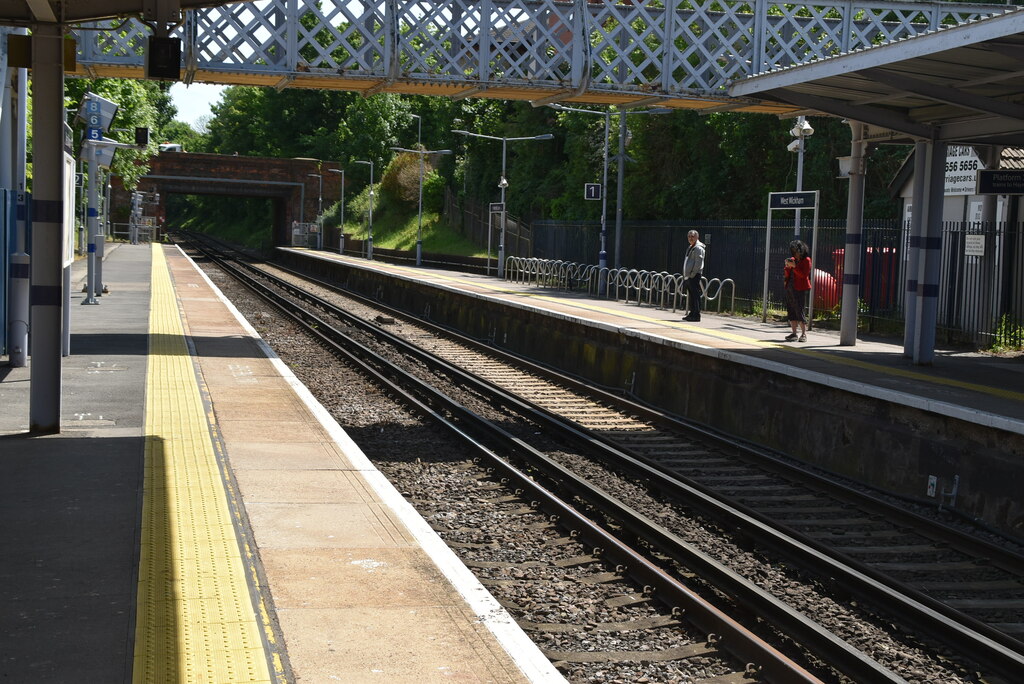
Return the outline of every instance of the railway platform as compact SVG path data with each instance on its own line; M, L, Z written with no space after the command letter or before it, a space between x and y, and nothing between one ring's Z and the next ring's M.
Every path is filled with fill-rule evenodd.
M927 507L937 507L986 524L1024 540L1024 508L1019 493L1024 474L1019 457L1024 453L1024 355L1004 356L953 349L939 349L931 366L915 365L903 353L902 340L861 335L854 346L840 346L838 331L809 329L806 342L787 342L788 324L705 310L699 324L682 320L685 312L506 280L487 275L388 263L334 253L280 248L281 260L343 283L350 290L579 377L599 386L625 393L702 427L770 449L813 468L860 482Z
M102 274L108 291L96 306L81 306L84 261L73 266L70 354L62 363L61 433L42 437L28 434L31 369L0 366L0 550L0 679L12 682L428 682L432 681L543 682L565 681L507 614L377 470L188 258L172 245L120 245L109 251Z
M809 329L806 343L786 342L789 324L731 315L705 309L698 324L683 320L685 312L583 295L551 287L499 280L494 276L380 262L316 251L316 258L342 261L354 268L375 270L429 284L438 289L463 292L504 302L513 307L539 309L554 317L571 318L595 327L619 329L627 334L656 336L665 344L678 345L706 357L727 358L735 362L784 373L799 371L806 382L840 387L937 412L954 415L976 423L1024 434L1024 355L1003 356L953 349L937 349L935 362L929 366L915 365L903 354L902 339L860 335L854 346L840 346L838 331ZM306 252L300 249L283 248L287 251Z

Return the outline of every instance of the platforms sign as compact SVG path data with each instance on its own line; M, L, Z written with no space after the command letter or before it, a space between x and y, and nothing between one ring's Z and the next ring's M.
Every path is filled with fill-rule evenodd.
M602 196L602 188L601 184L595 183L585 183L584 191L584 196L585 200L601 200Z
M1024 194L1024 170L1004 170L984 170L979 173L977 181L977 194L981 195L992 194L1000 194L1015 195Z

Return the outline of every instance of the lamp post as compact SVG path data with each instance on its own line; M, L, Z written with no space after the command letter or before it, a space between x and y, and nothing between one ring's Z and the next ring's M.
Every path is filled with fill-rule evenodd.
M625 151L628 132L625 116L633 114L664 114L673 111L668 108L654 108L647 110L637 111L619 110L619 148L617 158L617 191L616 214L615 253L615 269L621 268L621 246L623 211L623 197L625 164L628 159Z
M322 249L322 205L323 183L323 178L322 174L316 173L308 173L308 177L317 177L319 182L318 187L318 198L317 223L318 228L317 245L317 249Z
M342 169L327 169L331 172L341 174L340 201L339 237L339 255L343 255L344 247L344 211L345 207L344 202L345 178L345 171Z
M602 185L602 200L600 224L600 247L598 257L598 264L600 269L607 268L607 252L606 247L607 227L606 223L607 207L607 188L608 172L610 125L611 113L610 109L603 112L592 110L573 108L557 104L552 104L547 105L559 111L596 114L604 117L604 139Z
M485 135L462 130L452 130L453 133L486 139L502 141L502 166L501 175L498 186L501 191L501 202L503 209L503 216L499 239L497 276L503 279L504 271L505 239L505 222L504 218L505 208L505 192L508 185L506 177L506 155L508 142L536 140L549 140L555 137L550 133L535 136L517 137L502 137Z
M374 165L372 160L355 160L355 163L370 165L369 204L368 237L367 244L367 259L372 261L373 255L373 206L374 202L373 179L373 171Z
M796 152L798 156L797 165L796 191L799 192L803 190L803 169L805 145L805 139L813 135L814 130L804 116L799 116L790 133L795 138L786 148L791 152ZM801 213L800 209L795 209L795 227L794 234L798 239L800 235L800 225Z
M424 161L425 156L429 154L452 154L452 151L447 149L441 150L415 150L399 147L391 147L392 150L402 152L419 154L419 197L418 220L417 238L416 247L416 266L422 265L422 229L423 195Z

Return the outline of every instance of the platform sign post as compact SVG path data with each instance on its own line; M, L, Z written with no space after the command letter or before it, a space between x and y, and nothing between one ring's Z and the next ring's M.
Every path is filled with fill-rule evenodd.
M99 303L96 298L97 292L103 285L98 283L97 265L98 215L98 176L101 163L109 164L106 153L112 158L113 150L101 150L101 146L106 140L103 135L109 129L118 109L117 104L90 91L83 98L77 117L85 123L85 142L83 149L88 167L88 177L86 221L87 243L87 295L81 304L94 305Z
M769 198L765 245L762 319L763 323L767 321L769 276L770 270L770 254L772 219L773 212L779 210L794 210L813 209L814 215L812 232L811 261L813 270L816 259L816 251L818 232L818 215L819 191L799 191L795 192L769 192ZM814 294L814 274L812 269L811 277L811 285L808 315L808 329L812 328L813 318Z

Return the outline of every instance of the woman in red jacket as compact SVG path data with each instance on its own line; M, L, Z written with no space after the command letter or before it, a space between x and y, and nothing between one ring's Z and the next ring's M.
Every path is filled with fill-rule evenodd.
M790 243L791 257L786 259L784 272L785 288L785 296L788 314L788 319L792 332L784 340L793 341L806 342L806 318L804 313L806 301L806 294L811 288L810 276L812 268L806 244L799 240L795 240ZM798 337L797 330L798 323L800 327L800 333Z

